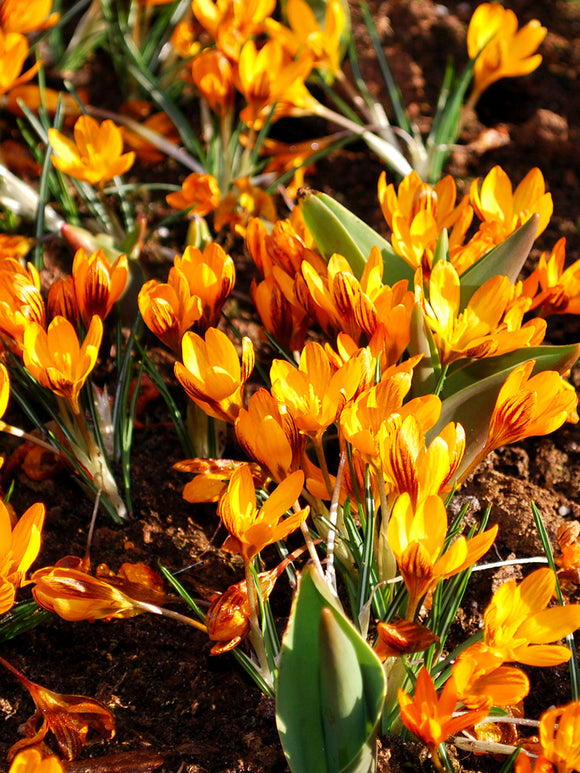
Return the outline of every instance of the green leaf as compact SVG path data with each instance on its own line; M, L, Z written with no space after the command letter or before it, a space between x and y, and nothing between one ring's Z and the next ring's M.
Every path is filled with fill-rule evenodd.
M21 602L12 607L10 610L0 617L0 642L9 640L23 633L27 632L48 621L55 618L54 614L42 608L32 599Z
M327 194L302 188L299 199L300 208L306 224L323 258L328 261L333 253L339 253L347 259L356 277L360 279L373 246L377 246L381 252L384 262L383 282L391 285L403 278L413 281L413 268L395 253L390 243L348 209Z
M386 693L386 682L382 665L371 648L360 636L339 607L339 602L313 567L307 567L300 577L288 627L283 641L277 692L277 723L284 751L292 773L367 773L376 769L375 737Z
M498 275L504 275L508 277L511 283L515 283L523 266L526 261L536 236L538 225L539 215L533 214L528 221L506 239L488 252L462 274L460 278L461 290L460 309L464 310L475 291L491 278Z

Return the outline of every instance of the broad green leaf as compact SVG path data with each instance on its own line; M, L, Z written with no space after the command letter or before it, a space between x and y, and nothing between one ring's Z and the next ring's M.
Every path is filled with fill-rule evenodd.
M460 278L461 288L460 307L462 311L468 304L474 292L488 280L497 275L506 275L513 285L516 281L533 245L538 227L539 215L534 214L528 221L506 239L488 252L462 274Z
M360 279L373 246L377 246L381 252L384 262L383 282L391 285L403 278L413 282L413 268L395 253L390 243L353 213L333 198L323 193L303 189L299 201L301 211L305 222L323 258L328 261L333 254L337 253L345 257L349 263L355 276Z
M382 665L373 651L361 637L339 607L339 601L334 597L321 576L311 567L307 567L300 577L287 630L282 645L277 694L277 723L283 748L292 773L369 773L376 769L375 737L386 693L386 682Z

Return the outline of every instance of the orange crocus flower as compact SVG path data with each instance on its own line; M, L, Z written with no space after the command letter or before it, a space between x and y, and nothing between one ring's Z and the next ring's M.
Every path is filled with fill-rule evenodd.
M23 585L25 574L36 559L41 546L41 533L44 521L45 509L43 504L37 503L28 508L24 514L13 527L10 511L1 499L0 501L0 615L6 612L13 606L17 589Z
M317 102L309 93L304 82L312 70L312 59L307 52L303 52L295 59L290 59L285 53L280 42L269 39L259 51L253 40L248 40L241 49L237 70L234 74L234 80L237 88L249 104L240 112L240 118L251 128L259 130L274 104L274 118L291 115L295 108L311 108Z
M574 388L555 371L544 371L531 376L536 361L530 360L519 365L509 374L498 395L490 422L488 436L484 449L478 456L478 460L500 446L516 443L527 437L548 434L556 430L566 421L577 422L577 398Z
M235 423L236 436L240 444L249 456L257 461L264 469L268 471L273 479L280 482L286 478L289 473L299 468L304 448L304 437L300 435L290 413L282 410L279 404L266 389L262 388L250 398L247 410L241 409Z
M53 756L44 757L37 748L31 748L22 751L17 754L12 763L9 773L65 773L59 758Z
M127 255L120 255L112 265L101 249L88 256L81 247L75 254L72 269L75 297L78 310L85 325L89 324L93 316L97 315L103 320L107 317L113 306L120 297L126 286L129 270Z
M216 209L220 201L221 194L217 180L211 174L199 173L191 173L183 182L181 192L171 193L166 196L167 204L176 209L186 209L191 210L191 214L203 217Z
M341 75L340 57L341 53L340 44L346 21L345 11L341 0L329 0L326 4L325 21L321 28L311 7L305 0L288 0L285 11L289 26L287 27L270 18L265 20L265 27L270 38L277 40L282 44L292 59L302 50L306 50L312 57L314 67L337 77Z
M191 63L192 77L193 81L201 95L205 98L211 110L222 117L229 113L233 107L235 94L232 67L230 61L224 53L218 49L206 49L194 58Z
M540 65L543 57L535 52L547 34L547 30L536 18L519 30L517 17L513 11L502 7L498 2L480 4L472 15L467 34L467 43L469 58L476 59L473 73L474 85L469 104L474 105L481 95L491 84L504 77L513 77L530 73Z
M3 416L6 410L8 403L10 391L10 383L8 371L5 365L0 362L0 418Z
M531 573L518 586L515 580L509 580L501 585L485 611L483 643L472 645L466 652L476 657L479 649L484 652L491 651L499 655L504 662L512 661L535 666L552 666L568 661L571 655L568 647L551 643L563 638L580 627L580 605L569 605L546 608L555 591L556 576L552 569L542 568Z
M50 13L54 0L3 0L0 10L0 27L5 32L25 34L31 32L48 28L56 24L60 17L58 13Z
M428 277L437 240L444 227L450 231L449 244L451 256L462 243L473 217L473 208L469 205L467 194L456 207L456 183L450 175L446 176L433 187L422 181L414 170L402 180L396 192L393 184L386 185L386 174L382 172L378 185L378 194L383 214L392 232L391 239L393 249L414 268L422 267Z
M79 394L84 383L96 364L103 333L102 320L96 315L92 319L86 336L81 346L74 328L70 322L63 317L56 316L50 323L46 332L42 326L35 322L30 323L24 332L23 357L25 366L32 376L42 385L68 401L74 413L80 413Z
M0 262L0 333L12 340L17 351L22 349L25 328L34 321L44 327L46 316L45 306L40 289L40 278L38 272L30 262L25 269L15 258L2 258Z
M242 342L242 360L241 365L234 345L226 335L217 328L209 328L204 339L192 332L185 333L182 344L183 362L175 362L175 374L190 398L209 415L228 422L234 422L243 404L243 388L253 369L255 358L253 345L250 339L245 336Z
M465 447L465 434L462 425L450 422L427 448L425 440L425 432L416 416L409 414L401 421L394 419L391 425L392 429L389 438L385 438L386 446L381 455L383 462L383 472L392 490L398 493L408 492L414 507L429 496L441 493L460 465Z
M71 695L59 694L31 681L4 659L0 657L0 663L17 677L30 694L36 706L36 712L26 723L27 737L14 744L8 752L9 760L22 749L40 745L49 731L53 733L61 754L69 761L79 757L90 729L93 729L110 740L115 736L115 720L113 714L102 702L80 695ZM37 730L38 724L42 719L42 724Z
M299 430L314 439L319 440L326 429L337 420L345 404L359 391L364 373L361 358L353 357L337 370L333 368L323 347L315 342L308 342L302 351L298 368L284 360L274 360L271 367L270 376L272 383L271 391L276 400L290 412Z
M445 365L465 357L484 358L497 353L501 343L497 338L497 332L511 296L511 286L508 277L499 275L491 278L478 288L463 311L460 311L460 281L457 271L450 262L439 262L434 267L429 278L429 301L424 300L425 320L432 331L439 353L441 364ZM502 339L502 351L513 349L526 345L535 332L535 328L520 333L524 340L523 344L518 335Z
M535 280L530 294L534 294L539 286L541 291L532 299L530 310L541 306L542 315L563 314L580 314L580 259L565 269L565 252L566 240L563 236L555 245L548 258L545 252L541 254L537 267L531 276L525 281Z
M26 37L19 33L6 31L0 26L0 97L13 88L25 83L35 76L41 65L41 61L37 62L23 74L22 69L29 53L29 46Z
M283 480L258 510L252 474L248 465L241 465L232 475L227 490L221 498L218 508L219 516L230 534L222 547L229 552L241 554L245 562L249 562L268 545L285 538L299 527L308 516L310 507L308 506L283 519L286 512L292 508L299 498L304 482L304 473L300 470L293 473Z
M219 244L214 242L207 245L203 251L191 246L187 246L182 256L176 255L174 259L174 271L180 273L187 281L190 293L200 298L202 307L202 316L199 327L202 332L218 324L223 306L234 286L236 277L234 261Z
M232 258L216 243L211 243L202 251L189 245L181 257L176 255L166 284L151 280L144 284L138 295L139 308L147 326L179 356L181 352L181 343L184 333L193 326L200 333L217 324L224 303L233 288L235 281L235 267Z
M407 619L413 619L417 607L422 597L429 591L434 589L439 580L448 578L470 567L489 550L495 539L498 529L498 525L468 540L461 536L443 553L448 527L447 514L443 502L439 496L431 495L414 507L409 493L403 493L397 498L388 523L387 534L388 543L395 557L409 594L407 613Z
M242 46L247 40L263 31L263 21L275 10L276 0L193 0L192 9L196 18L215 40L219 49L224 52L230 60L237 61Z
M530 685L528 677L520 669L503 665L502 656L492 650L474 649L467 648L454 664L452 672L458 689L458 696L462 703L469 708L476 709L484 708L488 710L493 706L510 706L519 704L529 693Z
M552 764L557 773L570 773L580 768L580 702L575 701L564 706L548 710L542 716L540 722L540 741L542 752L536 763L534 770L538 770L538 763L544 760Z
M500 243L527 221L536 212L540 217L536 236L540 235L547 226L553 211L553 203L551 194L545 191L545 183L541 171L537 168L530 170L514 191L509 177L500 166L494 166L480 184L479 178L473 181L470 190L470 201L478 217L483 221L478 232L471 241L477 243L483 240L488 249Z
M68 138L55 129L48 129L49 141L55 153L52 157L53 166L76 179L101 186L107 181L125 173L133 164L136 155L133 151L123 154L123 139L121 130L110 120L104 120L101 125L91 116L81 115L74 125L74 141Z
M51 285L48 292L47 305L48 318L52 319L57 316L65 317L70 322L75 325L78 323L80 316L75 293L74 281L72 275L68 275L64 278L60 278Z
M457 704L457 689L453 675L447 680L440 696L437 695L433 682L426 668L422 667L418 675L413 699L402 689L397 690L402 722L406 728L427 745L433 757L433 762L439 770L443 770L437 752L438 746L451 736L479 723L487 716L487 710L469 711L453 717Z

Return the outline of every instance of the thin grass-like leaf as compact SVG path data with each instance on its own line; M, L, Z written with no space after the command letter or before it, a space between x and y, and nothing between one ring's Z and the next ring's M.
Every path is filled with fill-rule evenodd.
M557 568L555 563L550 539L547 532L541 515L535 503L532 500L531 505L532 512L544 552L547 558L549 566L555 574L556 578L556 592L559 604L564 606L564 598L561 589L557 573ZM578 660L578 655L573 634L569 634L566 638L566 643L571 652L571 658L569 662L572 701L576 701L580 700L580 666Z

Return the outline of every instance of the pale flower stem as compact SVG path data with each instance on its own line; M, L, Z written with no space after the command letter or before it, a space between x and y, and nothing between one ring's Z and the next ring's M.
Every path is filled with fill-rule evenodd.
M333 491L333 486L330 477L327 465L323 447L321 435L319 434L313 437L313 443L322 474L329 496L332 497Z
M49 443L19 428L1 421L0 422L0 431L4 432L11 435L31 442L46 450L58 455L58 450Z
M343 472L346 459L346 451L342 451L336 478L336 484L333 491L329 514L329 518L331 525L327 540L326 580L328 584L333 590L336 596L338 595L334 562L334 545L335 547L340 492L342 483Z
M324 576L324 572L313 541L306 523L303 521L300 526L308 551L310 558L322 576ZM296 512L301 509L298 503L295 503L293 507L294 511Z
M249 610L250 633L249 636L251 643L258 658L259 666L259 670L263 678L269 683L271 683L271 675L270 668L259 620L257 604L256 585L250 562L244 559L246 586Z
M381 516L380 535L378 563L379 563L379 573L381 580L389 580L396 575L396 560L388 543L387 532L390 512L388 504L383 473L381 469L376 468L377 478L380 501Z
M136 607L150 613L164 616L185 624L207 633L207 629L205 625L197 620L168 609L144 602L133 600Z

